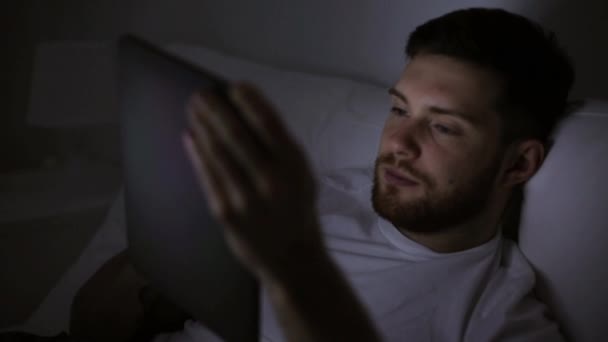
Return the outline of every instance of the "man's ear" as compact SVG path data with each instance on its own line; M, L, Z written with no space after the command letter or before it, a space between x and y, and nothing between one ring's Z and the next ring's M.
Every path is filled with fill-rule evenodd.
M501 184L506 187L512 187L527 182L538 170L544 161L545 155L545 149L543 143L538 140L528 139L513 144L507 152L507 157L505 160L505 164L506 168L503 175Z

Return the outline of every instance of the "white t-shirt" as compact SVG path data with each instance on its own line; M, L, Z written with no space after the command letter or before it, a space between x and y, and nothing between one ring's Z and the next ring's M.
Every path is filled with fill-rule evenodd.
M489 341L563 341L556 324L547 318L545 306L533 297L532 293L535 281L534 272L516 245L499 234L487 243L465 251L453 253L437 253L407 238L390 223L377 216L371 205L372 170L348 169L325 176L320 182L319 211L327 247L372 317L378 329L386 341L468 341L472 342ZM203 342L219 340L199 323L188 321L182 332L157 336L154 342ZM282 333L271 306L266 297L262 296L261 305L262 317L261 341L283 341Z

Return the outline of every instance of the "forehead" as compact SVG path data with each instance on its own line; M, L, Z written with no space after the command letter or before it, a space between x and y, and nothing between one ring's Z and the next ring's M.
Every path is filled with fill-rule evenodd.
M425 106L430 107L434 106L463 112L475 116L487 116L491 112L495 112L495 107L502 88L501 80L495 73L476 65L447 56L431 54L422 54L413 58L406 66L394 88L406 97L409 104L413 106Z

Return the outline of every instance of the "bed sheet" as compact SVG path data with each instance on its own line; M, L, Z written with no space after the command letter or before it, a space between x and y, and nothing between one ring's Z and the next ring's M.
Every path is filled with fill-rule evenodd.
M85 248L80 256L55 285L37 309L24 324L7 330L18 330L38 335L47 336L55 335L63 331L69 331L70 309L73 298L82 285L95 273L98 268L110 258L127 247L125 226L123 190L120 190L112 204L103 222L89 244Z

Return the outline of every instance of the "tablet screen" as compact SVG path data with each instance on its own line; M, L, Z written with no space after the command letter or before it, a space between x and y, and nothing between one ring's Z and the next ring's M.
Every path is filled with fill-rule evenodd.
M195 91L206 88L224 91L226 83L219 78L170 54L138 38L127 36L119 41L117 58L119 99L123 139L123 159L125 171L125 203L129 252L137 269L156 287L194 317L228 341L258 340L258 306L259 288L253 276L240 265L226 244L221 226L213 218L182 146L181 135L187 125L185 108L188 100Z

